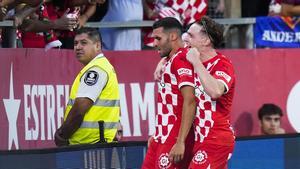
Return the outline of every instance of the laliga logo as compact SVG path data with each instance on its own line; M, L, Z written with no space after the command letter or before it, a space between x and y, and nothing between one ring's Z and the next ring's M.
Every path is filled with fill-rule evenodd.
M284 22L292 29L294 29L296 25L300 23L300 18L298 17L284 17L282 16L281 18L283 21Z
M14 97L13 78L13 66L11 63L10 79L9 98L7 99L3 99L5 109L8 120L9 127L9 131L8 136L9 134L8 141L8 149L11 150L13 142L15 143L15 148L18 149L19 149L18 137L17 128L17 121L20 104L21 100L19 99L15 99Z
M300 94L300 81L298 81L293 87L290 92L288 96L287 103L287 113L289 121L294 129L298 132L300 132L300 122L299 124L300 114L299 104Z

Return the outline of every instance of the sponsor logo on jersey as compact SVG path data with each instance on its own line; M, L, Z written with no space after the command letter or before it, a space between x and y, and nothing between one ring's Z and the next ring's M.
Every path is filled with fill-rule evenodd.
M229 82L230 82L231 78L229 75L222 71L216 71L215 75L216 74L218 76L225 78L226 81Z
M159 158L158 161L158 165L160 169L166 169L170 167L171 163L168 157L168 153L162 153Z
M187 75L191 76L192 74L192 70L190 69L185 68L181 68L177 70L179 76L180 75Z

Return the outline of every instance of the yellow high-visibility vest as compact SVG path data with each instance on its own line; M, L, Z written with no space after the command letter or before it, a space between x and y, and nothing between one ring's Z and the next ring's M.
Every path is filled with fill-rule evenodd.
M99 142L100 138L99 121L104 121L104 137L107 142L112 142L116 134L117 130L117 125L119 121L120 113L120 107L119 92L117 76L113 67L109 62L103 55L99 55L99 56L86 65L79 73L73 83L71 90L70 96L66 110L64 116L65 121L75 101L76 95L80 84L80 80L86 71L93 67L98 67L103 70L107 73L107 83L100 94L97 99L92 106L85 115L82 123L80 127L69 139L70 145L77 144L93 144Z

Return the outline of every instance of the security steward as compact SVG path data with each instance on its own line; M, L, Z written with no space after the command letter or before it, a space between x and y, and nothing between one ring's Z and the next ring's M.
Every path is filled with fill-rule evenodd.
M88 28L83 28L78 30L77 30L74 41L74 50L77 60L84 65L84 68L80 71L72 85L70 96L64 116L64 121L61 127L55 132L55 144L58 146L62 146L78 144L93 144L101 142L112 142L117 132L117 125L119 121L120 113L119 115L120 108L118 83L116 73L113 67L103 54L101 48L101 36L96 29Z

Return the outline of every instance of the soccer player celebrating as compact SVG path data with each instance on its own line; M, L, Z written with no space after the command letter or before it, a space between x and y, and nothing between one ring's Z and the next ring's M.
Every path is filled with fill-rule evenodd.
M198 21L191 25L187 32L189 36L188 41L192 48L188 51L187 58L193 65L195 70L199 78L196 81L196 89L195 91L197 99L197 112L194 121L195 144L193 152L194 156L189 167L191 169L222 169L227 168L227 162L233 152L235 136L230 123L230 115L235 87L235 76L233 66L230 60L225 56L215 50L215 48L223 41L223 27L208 17L204 16Z
M149 139L148 143L149 147L141 169L176 169L180 168L185 169L187 168L192 157L192 153L191 152L194 141L193 130L190 131L196 110L196 103L194 83L195 76L192 64L187 61L186 56L188 49L184 48L184 44L181 38L182 30L182 26L179 21L174 18L166 17L154 23L153 28L154 45L161 56L166 58L161 62L163 68L160 80L158 86L158 97L157 101L158 113L156 117L156 131L154 136Z

